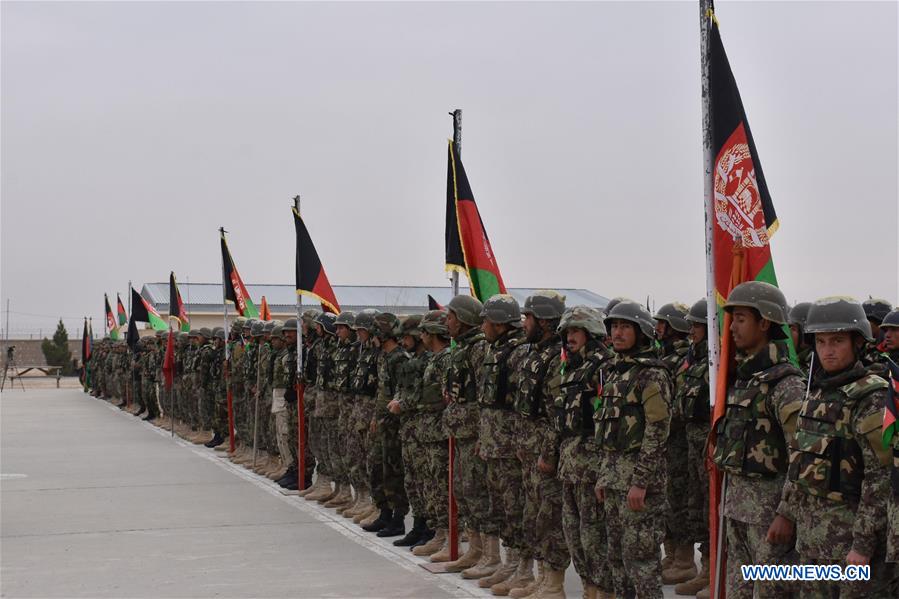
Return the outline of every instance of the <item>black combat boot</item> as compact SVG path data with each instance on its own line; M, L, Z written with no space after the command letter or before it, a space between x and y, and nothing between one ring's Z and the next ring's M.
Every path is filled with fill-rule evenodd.
M219 445L224 442L224 437L216 430L212 439L203 445L208 448L213 448Z
M409 547L411 552L415 547L421 546L431 541L436 535L436 531L427 527L426 524L420 539Z
M275 482L283 488L290 488L290 485L293 485L293 489L297 489L297 482L298 482L296 469L292 465L287 471L284 477Z
M368 525L362 527L364 531L373 532L378 532L384 529L391 522L392 516L392 510L384 508L386 509L381 509L379 517L375 521Z
M412 529L401 538L393 542L393 546L406 547L413 546L419 542L427 529L425 519L415 515Z
M392 518L386 527L380 530L376 535L383 538L389 537L398 536L405 534L405 522L404 524L405 514L395 511Z

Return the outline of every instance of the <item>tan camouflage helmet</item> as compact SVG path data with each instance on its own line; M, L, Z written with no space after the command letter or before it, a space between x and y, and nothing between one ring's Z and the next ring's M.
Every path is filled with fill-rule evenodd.
M531 314L538 319L549 320L560 319L565 309L565 296L553 290L537 290L530 296L526 298L524 306L521 310L522 314Z
M402 335L402 330L400 322L398 318L395 314L388 312L381 312L374 317L376 329L375 333L378 337L383 339L390 338L396 339Z
M420 327L422 319L422 315L416 314L409 315L403 318L401 326L403 336L409 335L418 338L421 331Z
M480 315L484 319L492 323L499 324L508 324L517 328L522 326L521 314L521 310L517 300L511 294L497 294L486 300L483 304L483 308Z
M231 330L239 334L245 327L247 323L247 318L240 316L235 318L231 326Z
M843 297L827 297L818 300L810 307L806 324L805 333L810 335L818 333L835 332L856 332L869 341L873 341L872 328L862 305L851 298Z
M473 327L479 327L482 323L483 319L481 315L483 308L483 304L476 298L469 295L457 295L447 304L447 310L454 313L459 321L464 324Z
M321 311L316 309L311 309L311 308L304 311L301 318L307 325L311 325L317 322L317 318Z
M355 321L355 313L351 311L346 310L341 312L336 318L334 322L335 326L340 325L346 326L352 329L354 325Z
M362 329L367 331L370 333L374 333L375 329L375 318L379 313L378 309L369 308L361 311L357 314L352 327L355 330Z
M431 310L424 315L420 324L421 329L430 334L444 337L448 337L448 330L446 324L446 310Z
M654 319L666 322L676 331L683 333L689 333L689 326L686 317L690 308L681 302L673 302L667 303L660 307L656 314L652 316Z
M562 333L570 328L578 328L582 329L594 337L599 338L606 337L607 332L603 323L603 313L596 309L584 306L574 306L566 310L561 319L558 331Z

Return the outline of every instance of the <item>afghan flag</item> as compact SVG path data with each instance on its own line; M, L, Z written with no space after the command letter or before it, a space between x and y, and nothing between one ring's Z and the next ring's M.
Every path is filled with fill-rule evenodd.
M712 227L711 251L707 259L712 260L715 312L710 312L710 318L717 318L721 326L720 365L717 374L717 389L710 390L714 403L710 440L710 448L715 444L715 422L724 415L728 375L733 353L729 331L730 315L724 313L723 306L732 289L744 281L761 281L777 285L769 242L779 225L743 104L721 39L717 19L710 12L708 26L709 111L711 146L710 150L713 184L711 204L705 217ZM719 506L724 493L722 472L712 465L710 476L710 526L712 589L717 571L723 571L727 555L715 553L719 537ZM785 338L790 339L789 330Z
M434 297L429 294L428 299L429 310L443 310L444 308Z
M109 338L116 341L119 337L119 333L114 315L109 302L108 296L104 294L106 324L109 331Z
M82 352L82 362L85 366L90 357L91 351L91 347L89 335L88 322L87 318L85 318L84 323L82 339Z
M221 247L223 266L223 277L225 289L225 300L230 301L234 304L240 316L251 318L258 318L259 313L248 292L235 266L226 242L224 229L220 229L221 237Z
M128 318L125 307L118 293L117 294L117 307L118 325L122 326L128 323Z
M447 204L446 211L446 270L464 272L468 278L471 294L483 302L494 295L506 292L503 280L465 172L454 143L451 139L448 146Z
M337 314L341 311L335 295L304 222L296 208L293 209L296 237L296 293L302 295L313 297L321 303L323 309Z
M185 309L175 277L174 272L170 271L170 280L169 317L178 320L180 330L187 333L190 329L189 318Z
M260 314L259 319L266 321L272 320L270 309L264 294L261 299L260 309L259 310Z
M883 419L882 436L883 448L888 448L892 442L894 436L897 432L897 420L899 420L899 365L887 357L889 372L889 383L890 383L888 396L885 402L885 407Z
M156 309L145 300L136 289L132 288L132 310L129 328L131 323L142 322L148 322L153 330L166 330L169 328L166 322L156 310Z

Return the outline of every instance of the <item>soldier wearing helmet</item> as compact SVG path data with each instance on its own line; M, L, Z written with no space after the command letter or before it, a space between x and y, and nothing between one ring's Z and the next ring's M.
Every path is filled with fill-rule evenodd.
M891 480L892 492L887 510L888 514L889 529L887 533L887 561L894 563L899 563L899 434L894 433L890 444L892 453ZM884 337L883 346L882 360L891 359L894 363L899 364L899 309L894 309L885 316L880 326L881 331ZM884 422L889 428L888 413L884 409ZM895 377L889 378L889 369L887 369L887 380L895 385Z
M883 511L890 498L889 455L881 443L882 406L887 399L888 383L880 377L869 373L859 359L865 342L874 339L863 306L848 298L831 297L818 300L810 308L805 332L814 337L816 366L813 370L808 393L801 405L796 433L791 444L787 479L777 511L777 516L769 531L769 539L783 543L795 540L800 563L814 565L841 563L852 565L870 565L870 580L857 582L810 581L803 583L802 592L817 596L859 596L882 597L895 595L896 565L885 563L886 544L883 534Z
M213 437L205 445L209 447L220 447L225 450L229 441L226 390L224 370L225 360L225 336L223 327L215 327L212 331L212 340L206 365L205 377L207 382L208 406L208 423L213 432Z
M788 308L783 293L776 287L765 282L751 281L736 286L728 296L724 308L732 317L730 334L737 351L733 380L728 386L724 416L718 420L712 459L729 476L724 501L724 515L727 520L728 559L726 585L728 596L749 597L754 591L764 593L788 592L781 582L754 583L743 579L739 564L769 564L790 563L795 557L791 542L766 542L767 531L774 518L786 474L789 445L794 435L797 416L805 391L802 372L791 363L784 329L788 322Z
M869 368L871 372L888 379L889 375L888 360L899 363L899 311L893 310L884 313L884 309L891 304L883 300L868 300L863 305L869 322L872 328L872 341L866 342L864 352L861 359L863 364Z
M560 389L555 399L552 417L560 438L558 476L562 483L562 527L576 571L580 577L587 596L595 596L600 592L607 596L614 595L614 586L608 564L606 526L604 519L597 507L594 489L598 475L597 462L598 449L594 441L595 432L593 419L599 393L608 375L605 371L614 354L602 343L606 336L602 312L581 305L565 310L560 327L565 351L562 358Z
M337 409L336 430L328 439L335 445L329 447L328 454L332 457L333 477L337 484L338 492L325 506L337 508L340 513L354 504L350 483L350 463L345 449L353 430L352 418L353 414L351 381L358 355L358 346L353 329L356 314L350 311L343 311L334 320L334 325L336 344L333 351L333 365L331 371L331 389Z
M603 508L607 525L609 562L618 597L632 595L652 597L661 595L660 556L659 547L665 532L664 519L666 506L667 466L665 455L673 391L671 376L665 364L659 359L653 344L655 325L649 312L636 302L622 301L609 311L604 321L616 354L609 364L608 377L604 382L594 419L599 456L595 493Z
M564 572L571 562L562 527L562 483L556 476L559 443L560 439L551 419L554 412L554 403L559 391L562 342L558 329L565 307L565 296L553 290L538 290L526 298L522 310L524 317L524 330L530 349L516 372L518 383L515 411L520 415L519 455L523 462L525 486L523 525L526 547L533 547L543 560L544 580L542 593L553 595L564 594ZM538 513L548 524L537 525Z
M339 407L334 393L333 380L334 353L337 345L335 320L337 315L327 312L322 312L315 315L314 326L319 339L312 350L313 354L310 359L315 363L315 379L314 412L310 427L310 434L315 440L312 447L313 452L316 456L320 489L305 495L305 499L319 502L324 504L333 499L340 492L340 488L332 489L331 484L338 474L340 455L332 455L332 450L338 446L337 435L337 420L339 416Z
M317 415L319 399L324 389L324 381L319 379L319 361L326 351L329 341L325 339L323 327L317 322L321 311L314 309L308 309L301 315L303 333L304 349L303 380L305 388L304 397L308 433L307 440L308 447L315 460L317 475L312 486L299 491L299 496L311 501L322 499L330 499L333 495L330 474L325 460L326 438L322 429L322 421Z
M794 348L796 349L798 362L801 368L807 373L810 367L810 362L813 351L813 349L806 339L805 330L808 313L812 304L809 302L799 302L789 310L789 325Z

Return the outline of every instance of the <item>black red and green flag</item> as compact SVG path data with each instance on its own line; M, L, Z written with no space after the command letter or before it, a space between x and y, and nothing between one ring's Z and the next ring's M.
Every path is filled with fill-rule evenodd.
M120 327L128 323L128 318L126 310L124 304L123 304L119 294L117 292L117 311L118 323Z
M153 330L167 330L168 326L164 318L158 313L154 307L147 302L137 290L132 288L132 311L129 325L134 322L148 322Z
M104 295L105 313L106 323L109 333L109 338L116 341L119 337L119 333L114 314L111 308L108 297L105 293Z
M889 448L897 432L899 416L899 366L892 360L887 357L887 361L889 372L889 390L885 405L882 430L882 440L884 449Z
M471 294L483 302L494 295L507 292L497 262L482 221L465 171L453 141L449 140L448 148L447 198L445 239L446 251L446 270L464 273L468 277Z
M178 321L180 330L187 333L190 329L190 323L188 315L182 300L175 276L173 270L170 273L170 287L169 310L170 318L174 318Z
M226 242L224 229L220 229L221 237L221 247L223 267L223 276L225 291L225 300L232 302L235 306L240 316L248 318L258 318L259 314L258 310L251 298L235 266Z
M429 294L428 299L429 310L443 310L444 306L439 303L434 297Z
M296 294L313 297L321 303L323 309L337 314L341 311L335 294L326 274L307 228L297 209L293 208L296 237L296 260L295 264L296 276Z

